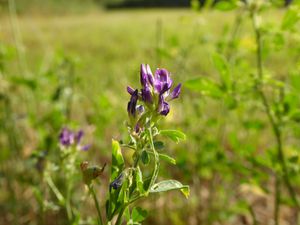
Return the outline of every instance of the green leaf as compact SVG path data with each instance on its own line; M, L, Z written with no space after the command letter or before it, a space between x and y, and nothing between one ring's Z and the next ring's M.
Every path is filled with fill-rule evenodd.
M223 85L226 89L227 90L231 89L231 79L229 65L228 63L222 55L216 53L212 55L212 57L213 63L216 68L218 71L220 75Z
M228 11L236 8L237 4L236 5L236 1L230 0L232 1L228 0L222 0L224 1L219 1L215 4L214 8L222 11Z
M177 130L161 130L160 133L161 135L169 137L170 139L177 143L181 140L185 140L186 139L186 135L182 132Z
M286 13L285 14L282 21L281 28L284 29L284 30L293 28L293 26L297 23L300 18L300 15L298 7L290 7Z
M135 177L136 185L138 190L141 194L145 193L145 191L143 186L143 182L142 173L139 167L138 166L136 170Z
M129 181L126 177L126 179L123 183L119 192L119 194L116 190L115 194L117 197L117 201L121 203L125 203L129 201L129 196L128 189L129 185Z
M189 186L187 185L182 185L179 181L175 180L164 180L166 181L162 181L153 185L150 190L150 193L156 193L169 191L174 190L180 190L185 196L187 199L189 196Z
M173 158L165 154L159 154L159 157L164 160L172 164L176 165L176 160Z
M141 159L143 163L143 164L147 165L149 163L150 159L149 154L148 155L147 151L143 150L145 151L142 151L141 155Z
M137 208L133 208L131 218L134 222L142 222L146 218L148 213L147 212L147 211L139 207L135 207Z
M111 181L113 181L118 175L120 170L121 171L123 169L124 165L124 160L122 155L121 148L118 141L114 140L112 140L112 158L111 175Z
M223 93L218 84L205 77L200 77L198 78L194 78L189 80L185 82L184 86L193 91L195 91L199 92L204 95L210 96L218 99L222 97Z

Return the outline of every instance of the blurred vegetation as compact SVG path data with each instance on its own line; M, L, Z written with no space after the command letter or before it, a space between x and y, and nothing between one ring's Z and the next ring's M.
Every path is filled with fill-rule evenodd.
M32 1L32 7L27 0L16 0L16 11L22 13L20 17L13 11L1 15L0 24L0 224L67 224L66 213L46 182L45 167L52 171L59 187L65 185L58 168L49 163L58 158L57 150L58 132L65 125L84 129L93 149L80 155L81 160L88 160L101 165L110 161L111 137L121 140L125 132L126 107L128 100L126 85L137 86L140 63L148 63L154 67L166 67L177 80L184 82L182 97L172 104L170 114L163 123L169 127L173 126L187 133L187 141L178 145L168 143L168 152L177 158L177 166L162 165L162 176L177 178L191 185L191 197L184 201L179 194L170 193L162 197L152 197L151 202L142 202L150 213L144 224L236 224L274 224L274 218L276 177L282 174L276 151L276 143L270 122L257 93L256 76L256 57L257 43L249 14L234 5L218 5L216 10L193 11L189 10L142 10L98 11L95 1L84 1L84 7L80 1ZM263 48L262 54L264 70L264 79L262 83L272 106L272 116L283 115L282 138L292 185L299 197L300 187L299 99L300 87L299 10L296 4L287 9L269 8L261 11L260 19ZM78 219L78 224L94 224L95 212L77 173L73 202L83 217ZM280 214L280 224L298 224L299 212L281 179ZM103 175L97 193L100 197L104 195L101 186L108 186L107 176Z

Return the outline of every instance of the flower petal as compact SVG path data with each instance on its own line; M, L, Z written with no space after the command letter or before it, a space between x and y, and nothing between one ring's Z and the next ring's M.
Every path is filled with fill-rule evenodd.
M181 83L179 83L173 90L171 94L171 99L173 99L178 98L181 91Z
M147 80L148 80L147 76L147 72L146 65L145 64L141 64L140 73L140 81L143 87L145 87L147 84Z
M146 103L152 104L153 100L152 99L152 95L150 90L149 87L146 86L145 88L141 90L141 93L143 101Z
M127 86L127 91L131 96L133 94L135 90L131 87L129 86Z

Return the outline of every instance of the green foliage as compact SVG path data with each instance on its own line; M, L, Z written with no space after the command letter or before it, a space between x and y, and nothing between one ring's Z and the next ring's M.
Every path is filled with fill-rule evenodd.
M281 26L283 30L284 29L286 30L288 29L292 29L296 24L299 20L300 18L299 7L293 6L288 9L283 18Z
M112 157L111 174L111 181L113 181L120 173L123 170L124 166L124 160L122 155L121 148L117 140L112 140Z
M237 1L235 0L219 0L221 1L216 1L218 2L214 5L214 9L215 8L222 11L226 11L235 9L237 6Z
M150 190L150 193L156 193L169 191L174 190L181 190L181 191L188 199L189 193L189 186L186 185L182 185L179 181L173 180L165 180L153 185Z
M182 140L185 140L186 139L186 135L182 132L177 130L162 130L161 129L160 134L169 138L173 141L177 143L178 143Z

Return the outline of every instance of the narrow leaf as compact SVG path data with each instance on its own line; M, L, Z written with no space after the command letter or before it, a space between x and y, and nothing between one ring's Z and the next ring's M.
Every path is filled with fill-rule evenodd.
M166 136L172 140L177 143L181 140L185 140L186 139L186 135L182 132L177 130L161 130L160 133L161 135Z
M162 159L172 164L176 165L176 160L173 158L165 154L159 154L160 159Z
M172 190L179 190L184 194L187 199L189 195L189 186L187 185L182 185L179 181L173 180L164 180L166 181L162 181L153 185L150 190L150 193L155 193L164 192Z
M111 175L111 181L113 181L118 175L120 170L121 171L123 169L124 165L124 160L122 155L121 148L118 141L114 140L112 140L112 158Z

